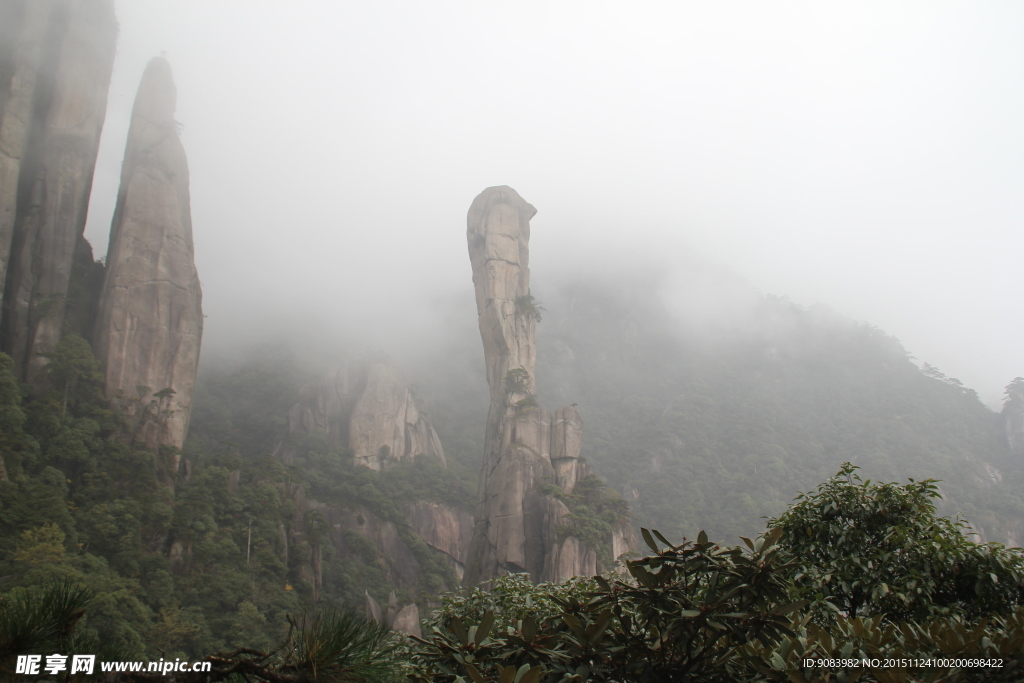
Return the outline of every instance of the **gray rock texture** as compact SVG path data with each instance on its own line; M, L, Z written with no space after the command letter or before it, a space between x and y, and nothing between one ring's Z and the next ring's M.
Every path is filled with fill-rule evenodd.
M329 370L323 377L302 387L299 393L299 399L289 412L289 432L293 432L324 435L330 445L344 448L348 448L348 437L349 417L358 394L358 380L348 366ZM285 460L290 461L289 455L285 452Z
M428 418L420 410L413 395L395 368L385 363L372 363L361 370L348 366L332 370L319 380L302 387L298 401L289 414L289 431L325 435L332 446L352 449L355 463L379 471L399 461L423 454L436 458L445 466L446 461L442 445ZM281 449L283 460L290 461L287 449Z
M135 436L151 446L168 445L180 448L186 435L198 362L203 325L200 284L195 266L190 206L188 165L174 118L176 91L168 62L159 56L148 63L135 100L122 169L121 182L111 228L106 274L97 317L93 347L106 370L106 395L122 401ZM179 463L176 457L160 469L164 483L172 481Z
M419 612L418 607L415 603L411 603L398 610L389 625L395 631L417 637L422 637Z
M1007 442L1011 450L1018 456L1024 456L1024 379L1016 378L1006 389L1006 399L1002 411L1006 434Z
M537 211L510 187L502 186L485 189L472 203L467 218L467 237L490 395L478 505L464 580L468 586L487 581L503 573L528 572L534 581L559 581L575 575L598 573L597 553L573 537L561 537L557 530L570 510L552 495L542 495L541 486L553 483L569 494L580 480L593 472L580 460L583 420L574 407L559 408L552 414L538 406L534 396L536 348L535 341L536 312L530 293L529 249L530 221Z
M420 454L433 456L445 464L445 457L439 438L427 419L421 414L409 389L392 366L375 362L368 367L365 386L354 406L349 421L349 447L354 453L355 462L379 471L391 462L408 459Z
M34 111L35 93L48 43L53 5L50 0L31 2L23 0L19 2L7 2L0 6L0 298L3 292L17 212L18 187L21 169L24 162Z
M13 22L0 30L0 71L6 72L2 86L0 121L0 270L4 270L3 315L0 337L3 349L13 357L18 374L32 381L63 332L65 307L74 257L83 233L116 45L117 27L112 0L34 0L5 3L4 11Z
M383 609L375 599L366 592L364 597L366 618L383 624L398 632L417 637L422 637L418 605L414 603L401 607L393 591L390 596L387 608Z
M439 503L427 501L418 501L404 506L404 511L413 530L430 546L442 552L449 558L451 565L459 579L463 579L473 528L474 518L468 512Z

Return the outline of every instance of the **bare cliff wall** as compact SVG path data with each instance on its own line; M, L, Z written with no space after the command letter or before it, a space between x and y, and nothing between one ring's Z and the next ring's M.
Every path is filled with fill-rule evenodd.
M299 400L289 412L289 431L324 435L332 446L351 449L355 463L379 471L399 461L423 455L436 458L442 465L446 464L444 450L430 421L421 411L409 388L396 369L389 364L377 362L364 367L347 366L329 371L318 381L308 384L301 389Z
M3 283L3 308L0 323L0 347L13 357L18 374L31 381L46 362L44 355L58 342L64 329L65 304L74 261L84 227L116 45L117 25L111 0L37 0L5 3L6 24L0 32L0 104L0 273Z
M203 330L202 295L194 258L187 161L174 118L176 91L168 62L159 56L149 62L142 78L133 109L107 255L106 274L98 309L93 346L106 372L107 397L122 401L135 437L144 441L153 449L158 445L182 446L187 430ZM162 474L165 482L173 478L178 466L177 455ZM149 388L139 396L138 386Z
M1024 378L1017 377L1006 388L1006 399L1002 411L1007 442L1012 452L1024 458Z

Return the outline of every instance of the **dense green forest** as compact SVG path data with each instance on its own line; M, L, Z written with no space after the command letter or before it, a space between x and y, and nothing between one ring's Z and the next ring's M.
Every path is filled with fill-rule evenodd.
M404 602L424 602L459 583L448 564L410 530L400 504L421 499L471 508L474 497L437 464L423 457L379 473L353 465L351 453L331 449L321 440L306 436L288 443L296 459L287 467L270 454L283 439L282 420L303 378L299 366L286 359L276 365L258 357L222 373L210 370L202 382L192 430L174 492L157 484L156 471L171 456L124 443L122 421L103 398L98 366L85 340L70 334L57 347L46 370L52 391L33 398L12 378L10 358L0 355L0 427L6 467L0 486L0 567L4 592L68 579L96 594L83 629L123 659L164 653L193 658L238 647L265 647L285 636L289 617L319 608L362 606L365 591L384 602L393 589ZM313 513L298 521L291 491L298 487L317 500L373 515L394 525L418 568L415 585L402 587L390 576L381 550L358 533L346 533L339 547L324 541L324 521ZM314 553L321 558L323 581L318 590L304 570ZM298 524L306 531L303 543L289 548L285 534Z
M935 515L936 482L876 483L861 479L855 466L845 462L837 474L795 502L754 539L743 538L743 547L714 543L702 530L694 540L671 541L656 530L641 529L647 554L601 576L573 578L559 584L532 584L527 573L498 577L485 589L477 587L443 595L441 607L426 620L426 636L404 637L349 610L327 606L289 619L291 628L276 647L246 647L201 658L203 673L178 673L172 661L159 660L176 681L223 681L395 683L400 680L422 683L530 683L691 681L705 683L830 683L837 681L922 683L1017 682L1024 671L1024 551L970 541L962 532L965 523ZM34 592L17 589L0 601L0 676L9 675L14 655L23 651L96 652L107 662L111 651L80 625L93 608L98 593L66 579L44 582ZM148 681L168 675L162 673L125 673L117 680Z

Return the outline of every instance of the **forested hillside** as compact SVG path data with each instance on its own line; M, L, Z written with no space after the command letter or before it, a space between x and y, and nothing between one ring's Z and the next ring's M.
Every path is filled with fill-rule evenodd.
M57 346L45 371L52 390L31 398L12 376L10 358L0 353L0 436L6 468L0 472L0 569L4 592L23 587L39 588L67 578L97 595L84 622L85 632L110 658L155 657L163 653L194 658L238 647L270 647L288 632L287 618L318 608L363 606L365 592L384 603L393 590L402 603L421 602L459 583L448 561L411 531L403 505L422 500L471 508L474 495L430 458L398 463L382 474L353 464L351 455L309 436L287 442L295 458L288 466L271 454L286 438L283 418L304 376L299 364L285 354L257 356L234 367L208 370L203 376L190 439L173 491L158 484L156 472L175 455L163 449L157 454L122 439L123 417L104 400L98 366L85 341L72 333ZM295 505L307 496L350 515L353 528L330 529L322 513ZM379 547L360 529L365 523L392 529L395 547Z
M544 310L538 329L538 399L547 406L576 402L585 422L583 452L600 475L630 501L636 525L661 529L674 538L701 530L726 541L761 529L764 517L778 515L799 491L811 489L848 461L861 467L865 477L877 480L939 479L941 514L965 516L984 540L1022 544L1024 531L1024 459L1009 450L1002 417L981 403L974 391L909 353L896 338L870 325L855 322L821 304L807 308L781 297L765 296L719 274L692 273L689 290L670 290L665 273L651 270L583 275L539 282L533 292ZM443 352L419 360L416 375L445 446L471 459L480 448L483 392L482 362L469 330L450 339ZM702 278L716 277L713 287L699 287ZM726 299L722 289L741 292Z
M920 370L897 339L869 325L855 323L821 305L807 309L779 297L758 297L715 329L702 328L669 311L653 278L615 283L594 279L554 287L543 299L548 309L538 335L540 363L545 367L542 397L555 401L576 400L586 421L585 452L602 474L631 500L637 522L678 535L705 529L714 537L733 540L761 528L760 517L778 515L799 490L809 490L847 461L862 467L865 477L884 481L933 478L941 480L942 514L965 516L984 539L1020 545L1024 538L1024 461L1009 451L1001 417L983 405L975 392L923 362Z

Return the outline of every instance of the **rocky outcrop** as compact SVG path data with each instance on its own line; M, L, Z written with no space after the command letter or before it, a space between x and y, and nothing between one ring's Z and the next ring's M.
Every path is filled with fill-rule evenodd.
M46 361L45 354L58 342L63 331L65 307L74 258L84 228L116 44L117 26L111 0L26 0L4 4L14 24L4 27L2 100L0 120L0 269L4 271L3 316L0 332L3 349L13 356L18 373L31 381Z
M366 592L365 597L365 610L367 619L373 620L386 625L395 631L421 638L421 627L418 607L414 602L402 608L394 592L390 594L387 610L383 610L376 600Z
M22 2L7 2L0 6L0 99L0 298L2 296L17 212L19 176L25 157L34 111L35 94L47 45L53 7L50 1Z
M176 91L168 62L159 56L150 61L141 80L132 115L108 249L107 269L97 317L94 348L106 371L106 395L122 400L135 436L151 446L168 445L180 448L186 435L203 329L200 285L194 261L187 161L174 118ZM171 482L179 464L176 455L160 474L165 483ZM137 387L147 388L139 395Z
M473 528L473 517L466 511L431 501L418 501L406 505L404 511L414 532L430 546L446 555L459 580L463 579Z
M355 462L379 471L390 462L411 458L419 454L433 456L445 464L445 456L438 437L432 426L420 412L410 392L393 367L380 363L369 365L365 386L353 408L349 423L349 446L354 454Z
M564 537L558 530L570 510L553 496L542 493L545 484L555 484L568 494L591 470L580 458L583 421L574 406L561 408L550 414L539 406L534 395L537 311L530 290L529 252L530 220L537 211L511 188L504 186L485 189L472 203L468 216L467 238L491 400L485 434L485 450L479 490L479 503L464 582L472 586L506 572L528 572L534 581L557 581L576 575L597 573L597 553L574 537Z
M372 363L363 369L355 370L348 366L330 371L318 381L307 385L300 390L299 400L289 413L289 431L324 435L332 446L352 449L355 463L379 471L398 461L422 454L436 458L445 466L446 462L442 445L427 417L420 410L413 395L394 367L383 363ZM280 450L285 461L291 458L285 448Z
M418 637L422 636L419 612L418 607L415 603L411 603L399 609L389 624L393 630L408 635Z
M1012 452L1019 456L1024 456L1024 378L1017 377L1006 388L1005 395L1006 397L1002 411L1007 442Z
M300 389L299 399L289 412L289 432L294 432L324 435L330 445L344 448L348 448L348 436L349 420L359 389L357 382L348 366L329 370L320 380L307 384Z

